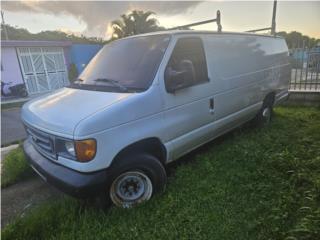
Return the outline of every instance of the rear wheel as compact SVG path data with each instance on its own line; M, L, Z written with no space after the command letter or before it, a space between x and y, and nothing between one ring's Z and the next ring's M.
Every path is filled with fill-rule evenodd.
M266 106L262 111L262 123L265 124L269 124L271 120L272 114L272 107L268 106Z
M264 100L262 108L260 110L257 115L255 119L255 123L258 125L263 126L268 125L271 121L273 113L273 98L271 95Z
M109 195L111 200L116 206L125 208L129 208L145 202L149 200L154 193L161 191L165 188L166 180L166 173L164 168L158 159L151 155L147 154L140 154L132 156L128 156L123 159L121 159L115 168L115 172L114 177L109 189Z

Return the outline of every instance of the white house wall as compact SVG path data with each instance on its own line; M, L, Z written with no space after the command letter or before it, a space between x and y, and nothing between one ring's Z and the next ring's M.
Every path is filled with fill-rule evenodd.
M1 50L1 81L5 82L6 83L12 82L12 85L20 84L24 82L21 73L18 60L17 58L16 51L14 47L2 47Z

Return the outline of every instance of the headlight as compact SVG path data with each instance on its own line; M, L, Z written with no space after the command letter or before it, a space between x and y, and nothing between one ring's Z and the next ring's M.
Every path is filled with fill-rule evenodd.
M76 156L75 151L74 143L70 141L66 141L65 144L65 148L67 152L73 156Z
M94 139L87 139L85 140L76 140L74 143L75 147L76 155L77 160L81 162L87 162L91 160L95 157L96 151L96 140Z
M61 140L56 141L58 142L57 146L58 152L59 155L76 161L83 162L87 162L91 160L95 157L96 153L96 140L94 139L76 140L74 141L61 139Z

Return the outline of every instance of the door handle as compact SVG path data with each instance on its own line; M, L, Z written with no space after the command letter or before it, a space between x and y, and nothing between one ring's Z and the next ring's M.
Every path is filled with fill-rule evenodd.
M212 115L214 112L214 99L212 98L210 98L209 103L209 111Z

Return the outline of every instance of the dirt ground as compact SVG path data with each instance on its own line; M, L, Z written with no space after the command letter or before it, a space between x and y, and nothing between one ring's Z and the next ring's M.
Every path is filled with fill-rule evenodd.
M26 211L43 202L53 198L62 197L63 194L58 191L48 184L43 181L40 177L37 176L29 180L23 181L3 189L1 189L1 226L2 228L12 220L13 218L24 215Z

